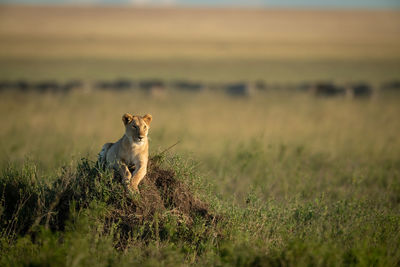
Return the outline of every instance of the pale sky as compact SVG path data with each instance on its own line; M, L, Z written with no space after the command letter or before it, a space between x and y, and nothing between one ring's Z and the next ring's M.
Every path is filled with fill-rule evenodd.
M115 4L122 5L163 5L192 6L218 6L269 7L269 6L276 7L303 7L344 8L360 7L363 8L400 8L400 0L0 0L0 3L17 3L40 4L100 4L111 5Z

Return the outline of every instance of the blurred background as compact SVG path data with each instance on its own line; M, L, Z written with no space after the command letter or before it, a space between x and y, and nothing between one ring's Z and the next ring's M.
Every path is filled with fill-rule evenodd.
M87 156L94 161L103 143L118 140L123 134L122 113L152 114L154 119L150 131L152 154L179 142L171 151L195 159L199 167L221 192L244 193L251 186L270 186L268 193L283 196L302 187L303 182L290 180L294 173L304 172L302 177L317 176L319 183L310 183L317 188L341 171L351 173L354 168L376 166L387 160L392 163L400 160L399 132L400 128L400 4L399 0L331 1L301 0L206 1L186 0L83 0L0 0L0 160L2 164L34 160L44 173ZM284 181L275 190L272 185L278 179ZM331 187L340 192L343 187Z

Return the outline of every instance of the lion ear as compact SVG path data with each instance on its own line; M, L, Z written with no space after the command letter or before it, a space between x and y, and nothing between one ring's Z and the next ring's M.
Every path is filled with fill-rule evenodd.
M150 124L152 120L152 115L148 114L147 114L143 116L143 120L145 121L147 125L151 125Z
M122 120L125 125L131 122L133 118L133 116L131 114L127 113L126 113L122 116Z

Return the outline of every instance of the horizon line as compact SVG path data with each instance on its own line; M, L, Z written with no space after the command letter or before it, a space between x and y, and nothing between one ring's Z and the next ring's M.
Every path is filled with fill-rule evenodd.
M370 11L375 10L400 10L400 5L374 6L348 5L295 5L267 4L249 5L235 4L231 5L217 4L184 4L180 3L168 4L153 3L139 4L123 2L119 3L95 2L87 2L83 3L73 2L63 2L51 3L46 1L33 3L28 1L0 1L0 6L15 6L38 7L108 7L145 8L190 8L229 9L265 9L312 10L366 10Z

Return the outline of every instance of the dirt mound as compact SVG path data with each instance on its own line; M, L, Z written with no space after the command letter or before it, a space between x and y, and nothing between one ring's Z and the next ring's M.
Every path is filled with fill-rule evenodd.
M187 186L182 182L176 179L174 171L163 169L151 162L149 171L143 183L142 192L143 201L141 203L148 207L156 207L162 210L171 210L185 218L187 223L191 223L194 216L200 216L206 218L210 218L209 208L207 204L195 198ZM137 211L144 211L141 206L137 206ZM155 209L154 211L147 214L149 215L154 214Z
M156 161L150 161L147 175L140 185L140 195L132 195L127 192L118 177L100 171L92 164L84 160L75 175L64 175L67 179L58 181L63 189L58 200L54 197L57 204L53 207L56 214L48 223L53 230L63 230L70 215L72 204L76 205L78 209L87 208L94 202L108 206L104 215L104 228L106 232L117 229L118 235L117 246L125 249L133 235L140 239L155 238L163 238L168 231L167 227L171 227L171 221L175 224L174 232L182 238L187 238L190 234L187 229L196 221L202 220L206 227L212 227L215 223L217 217L210 212L209 205L195 197L192 192L185 183L179 180L173 170L162 168Z

